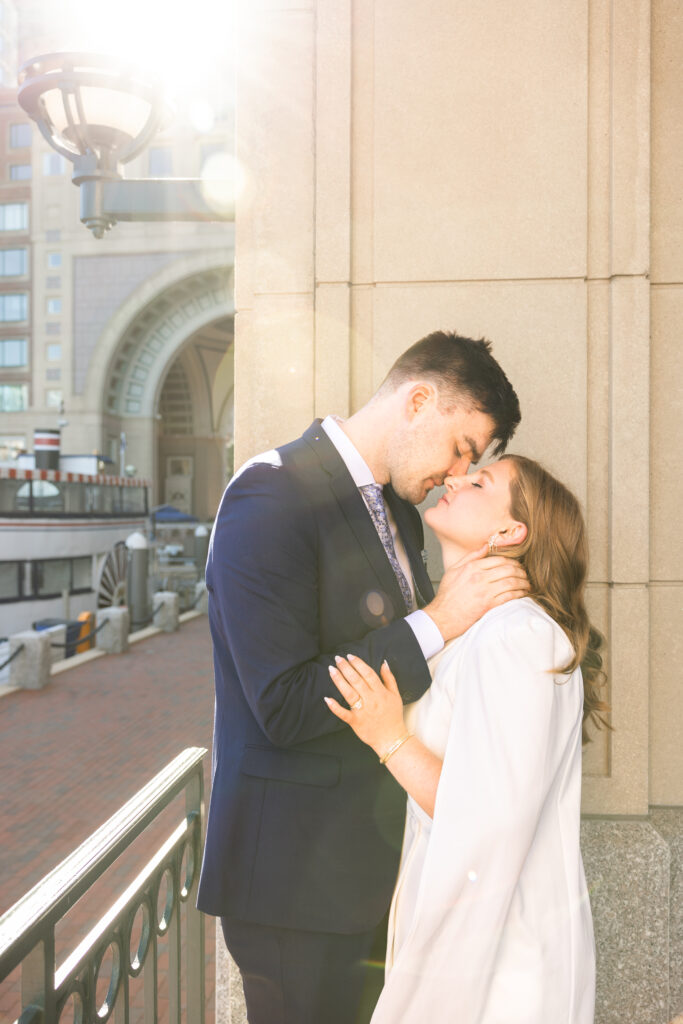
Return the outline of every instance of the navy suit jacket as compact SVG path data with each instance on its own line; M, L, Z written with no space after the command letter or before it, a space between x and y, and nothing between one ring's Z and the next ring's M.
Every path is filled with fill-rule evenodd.
M346 933L368 930L379 922L389 906L400 855L406 797L372 751L327 709L323 696L338 696L327 671L336 654L356 653L377 670L387 658L406 702L419 698L431 681L426 662L411 628L403 620L405 609L397 581L358 488L318 420L296 441L279 449L282 467L255 463L236 477L225 491L213 530L206 575L214 653L216 695L212 789L198 901L201 910L266 925ZM419 513L387 487L385 493L405 545L419 596L426 603L433 595L421 555L423 536Z

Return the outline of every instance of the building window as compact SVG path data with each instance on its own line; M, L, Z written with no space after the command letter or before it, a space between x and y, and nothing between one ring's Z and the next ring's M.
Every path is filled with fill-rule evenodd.
M22 480L0 479L0 513L5 514L11 514L16 512L23 513L30 511L30 491L28 496L24 497L25 488L31 486ZM12 456L16 457L20 453L15 450ZM3 451L3 446L0 442L0 451Z
M28 387L24 384L0 384L0 411L5 412L13 412L25 410L28 404Z
M47 301L47 313L50 315L56 315L61 314L62 310L62 302L61 298L49 298Z
M71 587L71 565L69 559L51 559L32 562L34 595L38 596L59 595L65 590L70 591Z
M15 561L4 561L0 563L0 601L15 600L21 598L22 563Z
M22 124L10 124L10 148L26 148L31 146L31 126L27 123Z
M60 409L62 402L63 393L62 393L61 389L48 389L46 392L46 404L48 408L53 408Z
M92 589L92 557L80 557L72 559L72 583L71 588L73 592L88 590Z
M49 269L55 269L61 267L62 260L62 256L61 252L47 252L47 264Z
M37 560L30 563L32 588L34 597L58 596L65 590L71 593L80 593L92 590L92 559L89 555L70 559L55 559Z
M12 435L0 435L0 461L7 461L11 459L15 459L19 453L26 451L26 439L24 436ZM0 511L7 511L10 509L5 507L2 501L0 501Z
M9 231L26 230L28 227L28 202L10 203L0 204L0 231Z
M53 362L61 360L62 352L61 344L49 344L47 347L47 360Z
M30 180L32 177L32 168L31 164L14 164L10 166L10 180L18 181L19 180Z
M23 367L27 365L27 343L26 339L2 339L0 342L0 367L4 368Z
M27 318L27 294L5 294L0 296L0 322L12 322L25 321Z
M64 509L64 499L63 492L67 485L63 483L59 485L47 480L35 480L31 482L27 481L18 491L16 497L16 504L17 510L25 510L40 514L45 512L52 513L61 513Z
M46 176L55 176L63 174L65 162L63 157L58 153L47 153L43 155L43 174Z
M21 276L27 273L27 249L0 249L0 276Z
M170 177L172 174L172 152L171 147L167 146L161 147L154 147L149 150L149 155L148 172L150 177Z

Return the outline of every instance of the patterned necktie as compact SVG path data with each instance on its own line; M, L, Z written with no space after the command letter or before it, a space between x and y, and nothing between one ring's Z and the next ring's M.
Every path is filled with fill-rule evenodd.
M411 611L413 600L410 586L397 558L384 502L382 486L376 484L364 485L359 488L363 495L375 527L397 579L407 610Z

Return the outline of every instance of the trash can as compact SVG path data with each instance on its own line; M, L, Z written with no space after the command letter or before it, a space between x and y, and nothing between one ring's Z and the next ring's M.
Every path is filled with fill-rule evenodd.
M91 635L95 629L95 625L96 617L94 612L85 611L80 613L78 617L79 628L78 635L79 642L75 653L83 653L89 650L95 646L95 637ZM90 638L83 641L84 637Z

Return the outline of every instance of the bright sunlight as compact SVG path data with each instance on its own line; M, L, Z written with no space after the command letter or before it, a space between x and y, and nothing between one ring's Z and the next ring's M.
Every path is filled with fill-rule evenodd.
M232 89L233 20L234 14L232 0L117 0L114 4L100 0L62 0L42 14L51 24L47 28L53 44L51 49L112 54L136 65L160 79L170 99L179 107L185 108L199 130L208 130L212 119L212 107L218 98L223 99Z

